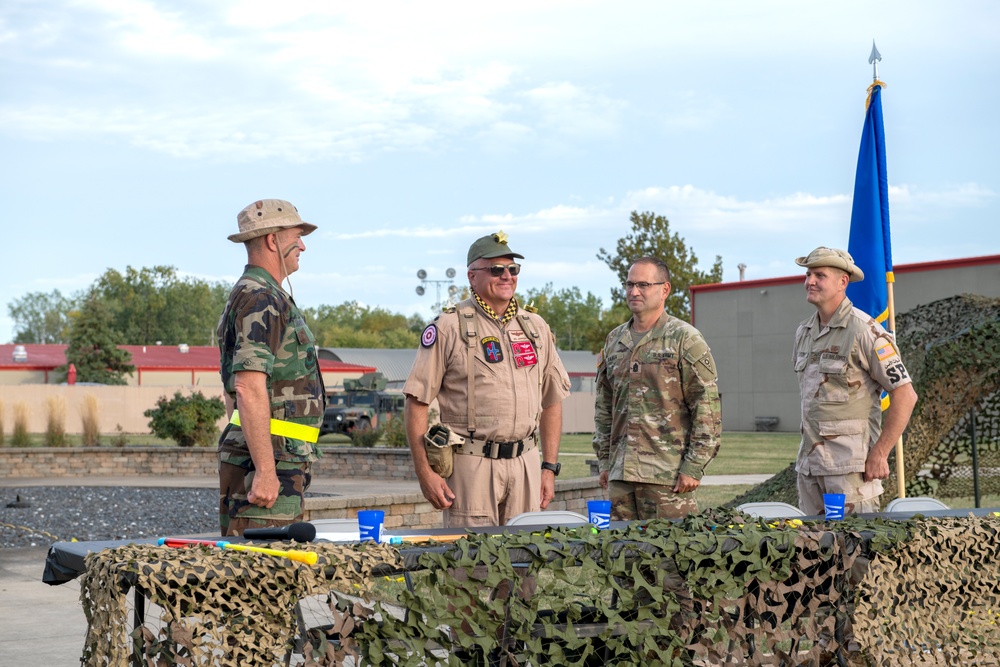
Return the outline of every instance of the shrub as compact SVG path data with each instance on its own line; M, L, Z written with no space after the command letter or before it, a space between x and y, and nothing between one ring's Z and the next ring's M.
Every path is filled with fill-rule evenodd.
M52 447L64 447L67 443L65 426L66 412L65 401L59 396L50 396L47 400L47 414L45 440L44 438L45 446Z
M30 437L28 433L28 428L29 410L27 404L23 402L19 402L14 405L14 421L11 445L18 447L26 447L30 445Z
M165 396L161 396L156 403L156 408L145 410L144 415L150 418L149 427L157 437L174 440L180 447L209 446L218 436L217 422L225 413L225 405L219 397L206 398L201 392L195 392L186 397L178 390L172 399L168 400Z
M116 424L116 434L112 437L111 442L112 446L123 447L127 445L127 436L120 424Z
M372 448L376 446L382 435L384 427L380 426L376 428L359 429L355 428L351 433L352 445L359 447Z
M82 426L82 444L85 446L96 446L100 444L99 418L99 406L96 398L92 393L85 396L81 412Z
M390 448L406 448L408 445L405 424L405 420L401 414L389 415L382 425L384 445Z

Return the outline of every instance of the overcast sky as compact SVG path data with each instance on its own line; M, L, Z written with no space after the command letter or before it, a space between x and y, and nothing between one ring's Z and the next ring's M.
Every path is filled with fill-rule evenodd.
M475 238L502 228L525 259L520 287L576 287L606 299L617 277L595 256L627 233L632 209L665 215L707 269L720 254L726 281L738 280L741 262L749 279L797 275L793 259L819 245L846 246L873 38L880 53L895 264L1000 253L1000 39L1000 4L993 2L559 2L348 2L286 0L5 0L0 5L0 179L4 201L0 343L13 337L7 304L31 291L76 293L106 270L171 265L185 275L232 282L246 261L242 247L228 241L240 209L258 198L287 198L320 230L311 235L292 286L301 307L350 301L429 318L436 288L418 297L418 268L438 280L452 266L463 283L466 249Z

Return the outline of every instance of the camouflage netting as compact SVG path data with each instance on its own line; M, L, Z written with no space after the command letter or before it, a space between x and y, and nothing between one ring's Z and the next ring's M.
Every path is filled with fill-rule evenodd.
M965 518L925 520L918 523L911 537L894 552L875 555L858 590L854 619L856 639L866 649L869 662L880 665L922 665L931 664L968 665L997 664L1000 657L1000 550L999 524L996 517L986 520Z
M962 295L923 305L897 317L898 343L904 362L912 377L919 399L904 437L904 463L907 496L928 495L947 497L972 496L970 413L975 407L981 493L1000 494L1000 323L1000 299L971 295ZM730 502L730 507L745 502L776 500L797 504L794 464L764 483ZM890 458L891 477L884 484L883 505L897 496L895 453Z
M308 546L319 554L317 565L310 567L285 558L212 547L175 548L133 544L88 555L81 585L81 598L88 625L82 664L89 666L127 667L133 646L145 666L180 665L190 666L213 665L253 666L283 664L297 633L295 604L305 597L336 592L362 596L376 579L372 569L401 569L398 551L385 545L313 545ZM158 634L143 625L130 633L129 588L141 589L148 600L162 609ZM336 624L351 626L355 617L364 617L364 611L339 596L330 596L331 612ZM340 648L341 657L355 649L349 639Z
M87 665L126 665L130 651L125 593L129 584L140 586L165 612L160 632L132 633L146 665L279 665L294 646L307 666L354 664L459 665L503 646L508 664L788 665L865 664L965 664L955 660L999 656L1000 517L896 521L850 519L832 524L772 521L748 522L732 511L714 510L675 523L655 521L619 530L552 528L543 533L475 535L452 544L409 548L309 545L321 554L319 566L311 568L277 558L202 548L185 550L132 546L90 555L82 595L89 625L85 656ZM400 615L381 602L366 607L338 594L329 602L334 626L296 642L295 601L330 589L365 598L374 580L403 566L416 571L412 590L399 590L397 603L409 611ZM484 593L508 582L529 595L493 596Z

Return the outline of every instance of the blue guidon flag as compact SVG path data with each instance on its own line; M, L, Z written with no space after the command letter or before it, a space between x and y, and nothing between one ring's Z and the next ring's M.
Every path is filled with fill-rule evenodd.
M869 89L869 96L857 167L848 250L857 265L864 273L865 280L848 284L847 295L853 305L873 317L888 329L888 283L894 282L890 237L888 190L884 132L880 90L886 84L876 80Z

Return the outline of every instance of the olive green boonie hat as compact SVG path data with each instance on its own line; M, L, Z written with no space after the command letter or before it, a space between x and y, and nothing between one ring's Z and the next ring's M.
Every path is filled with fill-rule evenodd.
M805 257L796 258L795 263L806 268L827 267L833 267L845 271L849 276L849 282L858 282L864 280L864 272L856 266L852 257L847 251L819 246Z
M303 227L303 235L311 234L317 226L303 221L294 206L287 201L275 199L265 199L256 201L243 209L237 216L239 229L239 233L228 236L228 240L239 243L289 227Z
M509 256L521 259L524 259L523 255L513 252L507 244L508 236L501 230L496 233L482 237L476 240L469 249L468 256L467 266L479 259L487 258L486 259Z

